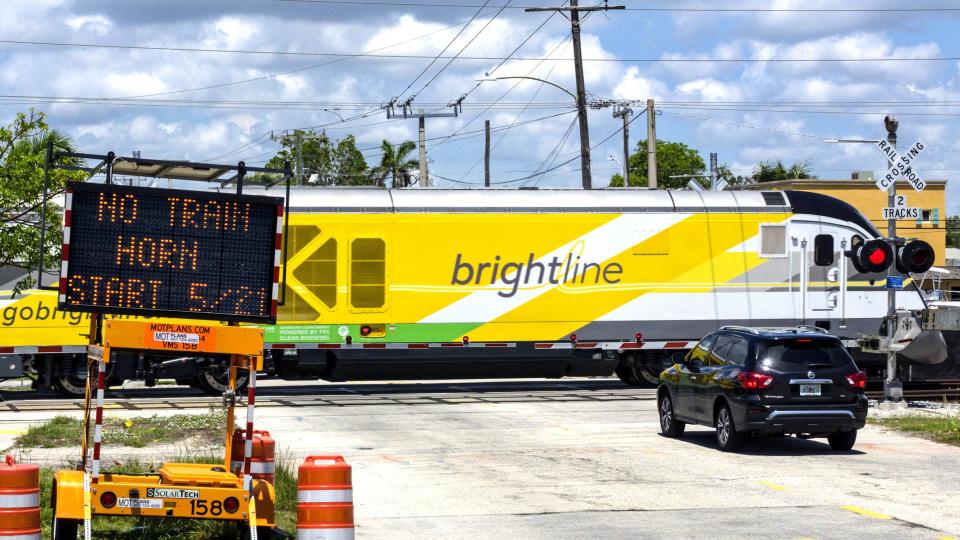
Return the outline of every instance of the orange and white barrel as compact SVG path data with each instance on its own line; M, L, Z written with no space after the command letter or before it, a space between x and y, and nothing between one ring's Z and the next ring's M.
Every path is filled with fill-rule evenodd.
M31 464L15 463L13 457L8 455L3 463L0 463L0 540L41 540L40 511L39 466Z
M252 440L252 454L250 466L251 476L255 479L262 479L273 485L275 480L275 442L268 431L262 431L254 430ZM246 431L238 428L233 432L231 450L231 470L237 473L242 473L245 447Z
M354 533L352 474L351 466L347 464L342 456L308 456L298 470L297 540L354 540Z

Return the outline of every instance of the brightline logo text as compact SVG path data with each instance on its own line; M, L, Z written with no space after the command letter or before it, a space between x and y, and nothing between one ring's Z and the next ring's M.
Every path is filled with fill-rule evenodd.
M621 281L619 277L624 271L619 263L614 262L603 265L591 262L580 262L580 257L570 254L562 258L555 256L545 262L537 262L535 254L530 252L527 262L502 262L499 255L495 256L493 262L482 262L472 263L463 260L463 255L458 253L455 261L451 285L495 284L499 281L512 288L509 292L498 291L498 295L505 298L513 297L522 285L534 285L569 283L615 284Z

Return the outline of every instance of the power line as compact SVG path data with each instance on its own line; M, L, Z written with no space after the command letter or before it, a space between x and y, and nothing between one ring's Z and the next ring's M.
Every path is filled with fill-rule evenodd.
M406 88L396 95L398 100L401 97L440 59L444 52L452 46L454 42L458 39L469 26L480 14L489 2L489 0L487 0L482 7L481 5L467 22L463 24L462 28L458 32L448 43L439 54L432 58L431 62L420 72L415 79L408 84Z
M418 91L414 93L412 97L416 97L440 76L471 44L484 32L503 11L506 6L503 7L492 16L476 34L459 50L457 54L446 63L441 69L436 72L430 80L421 87Z
M626 7L625 11L652 12L695 12L718 13L864 13L898 13L929 12L958 12L960 8L952 7L889 8L732 8L664 7ZM391 2L376 0L277 0L284 2L381 6L432 8L474 8L478 6L471 4L459 4L432 2L395 1ZM526 6L489 6L493 7L505 7L509 9L524 9Z
M261 55L333 57L339 60L304 67L289 71L271 74L243 80L202 87L129 97L151 97L220 87L273 78L312 69L355 58L386 59L429 59L435 61L447 59L455 59L467 61L502 61L511 60L527 62L540 62L551 58L533 57L442 55L414 54L380 54L376 52L397 46L448 30L459 25L454 25L405 41L362 53L330 52L299 52L289 51L171 47L86 43L14 40L0 40L0 44L141 50L177 52L243 54ZM758 62L777 63L814 63L818 62L835 63L904 62L947 62L960 60L960 56L944 56L938 57L796 58L666 58L644 57L608 58L583 58L583 62L618 63L754 63Z

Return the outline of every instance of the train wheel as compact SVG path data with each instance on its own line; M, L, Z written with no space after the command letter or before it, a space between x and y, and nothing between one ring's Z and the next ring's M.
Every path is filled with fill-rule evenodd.
M229 368L225 366L213 365L209 365L201 370L196 379L196 386L206 393L213 395L220 395L227 391L229 383ZM249 377L245 370L238 370L236 389L240 390L245 388Z
M617 376L626 384L630 386L645 387L656 387L659 383L659 374L652 371L658 369L657 359L647 362L642 361L647 359L636 358L632 365L621 364L617 366L616 371Z
M51 381L54 389L59 393L67 397L83 397L85 394L85 379L72 374L71 375L55 376Z

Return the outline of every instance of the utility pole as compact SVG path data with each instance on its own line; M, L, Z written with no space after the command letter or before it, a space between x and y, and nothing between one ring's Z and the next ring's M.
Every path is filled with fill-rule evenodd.
M625 105L615 105L613 112L613 118L622 118L623 122L623 168L624 188L629 188L629 128L630 118L633 112L631 108Z
M299 130L295 131L296 169L295 175L297 180L295 184L299 185L303 184L303 175L304 171L303 164L303 153L302 149L303 145L303 132Z
M590 190L592 186L591 174L590 149L586 92L585 87L581 46L581 27L580 12L587 12L617 10L623 10L626 6L610 6L605 3L603 6L591 6L579 7L577 0L569 0L569 7L533 8L527 8L524 12L543 12L547 11L558 12L567 16L571 23L576 82L576 99L577 103L581 149L581 165L582 187Z
M420 186L423 187L429 187L430 185L427 169L426 150L425 117L421 111L419 118L419 164Z
M710 169L711 187L711 191L717 191L718 183L718 179L719 175L717 162L718 160L718 156L716 152L711 152L709 156L710 160Z
M884 382L884 401L892 402L902 400L902 385L897 376L897 353L890 350L887 354L887 367ZM888 286L887 295L887 336L892 340L895 335L896 327L896 289ZM885 127L888 134L887 141L895 151L897 144L897 131L899 123L895 116L887 115L884 120ZM896 219L892 216L888 221L888 239L893 253L897 254L896 233ZM888 187L888 207L896 207L896 179ZM888 170L893 168L894 162L888 159ZM890 269L896 266L891 264Z
M655 110L653 99L648 99L646 105L647 123L648 185L650 189L657 189L658 185L657 180L656 140Z
M490 164L491 142L490 121L485 119L485 141L484 164L484 169L485 173L484 180L484 186L487 188L491 187L490 174Z
M452 108L452 112L438 113L426 113L420 108L415 114L412 109L412 97L402 102L395 98L391 99L387 104L381 107L386 110L388 119L405 118L403 119L417 117L419 126L419 170L421 187L430 187L427 167L425 122L425 118L457 118L462 110L462 102L467 96L463 96L447 105ZM400 108L399 113L396 108Z

